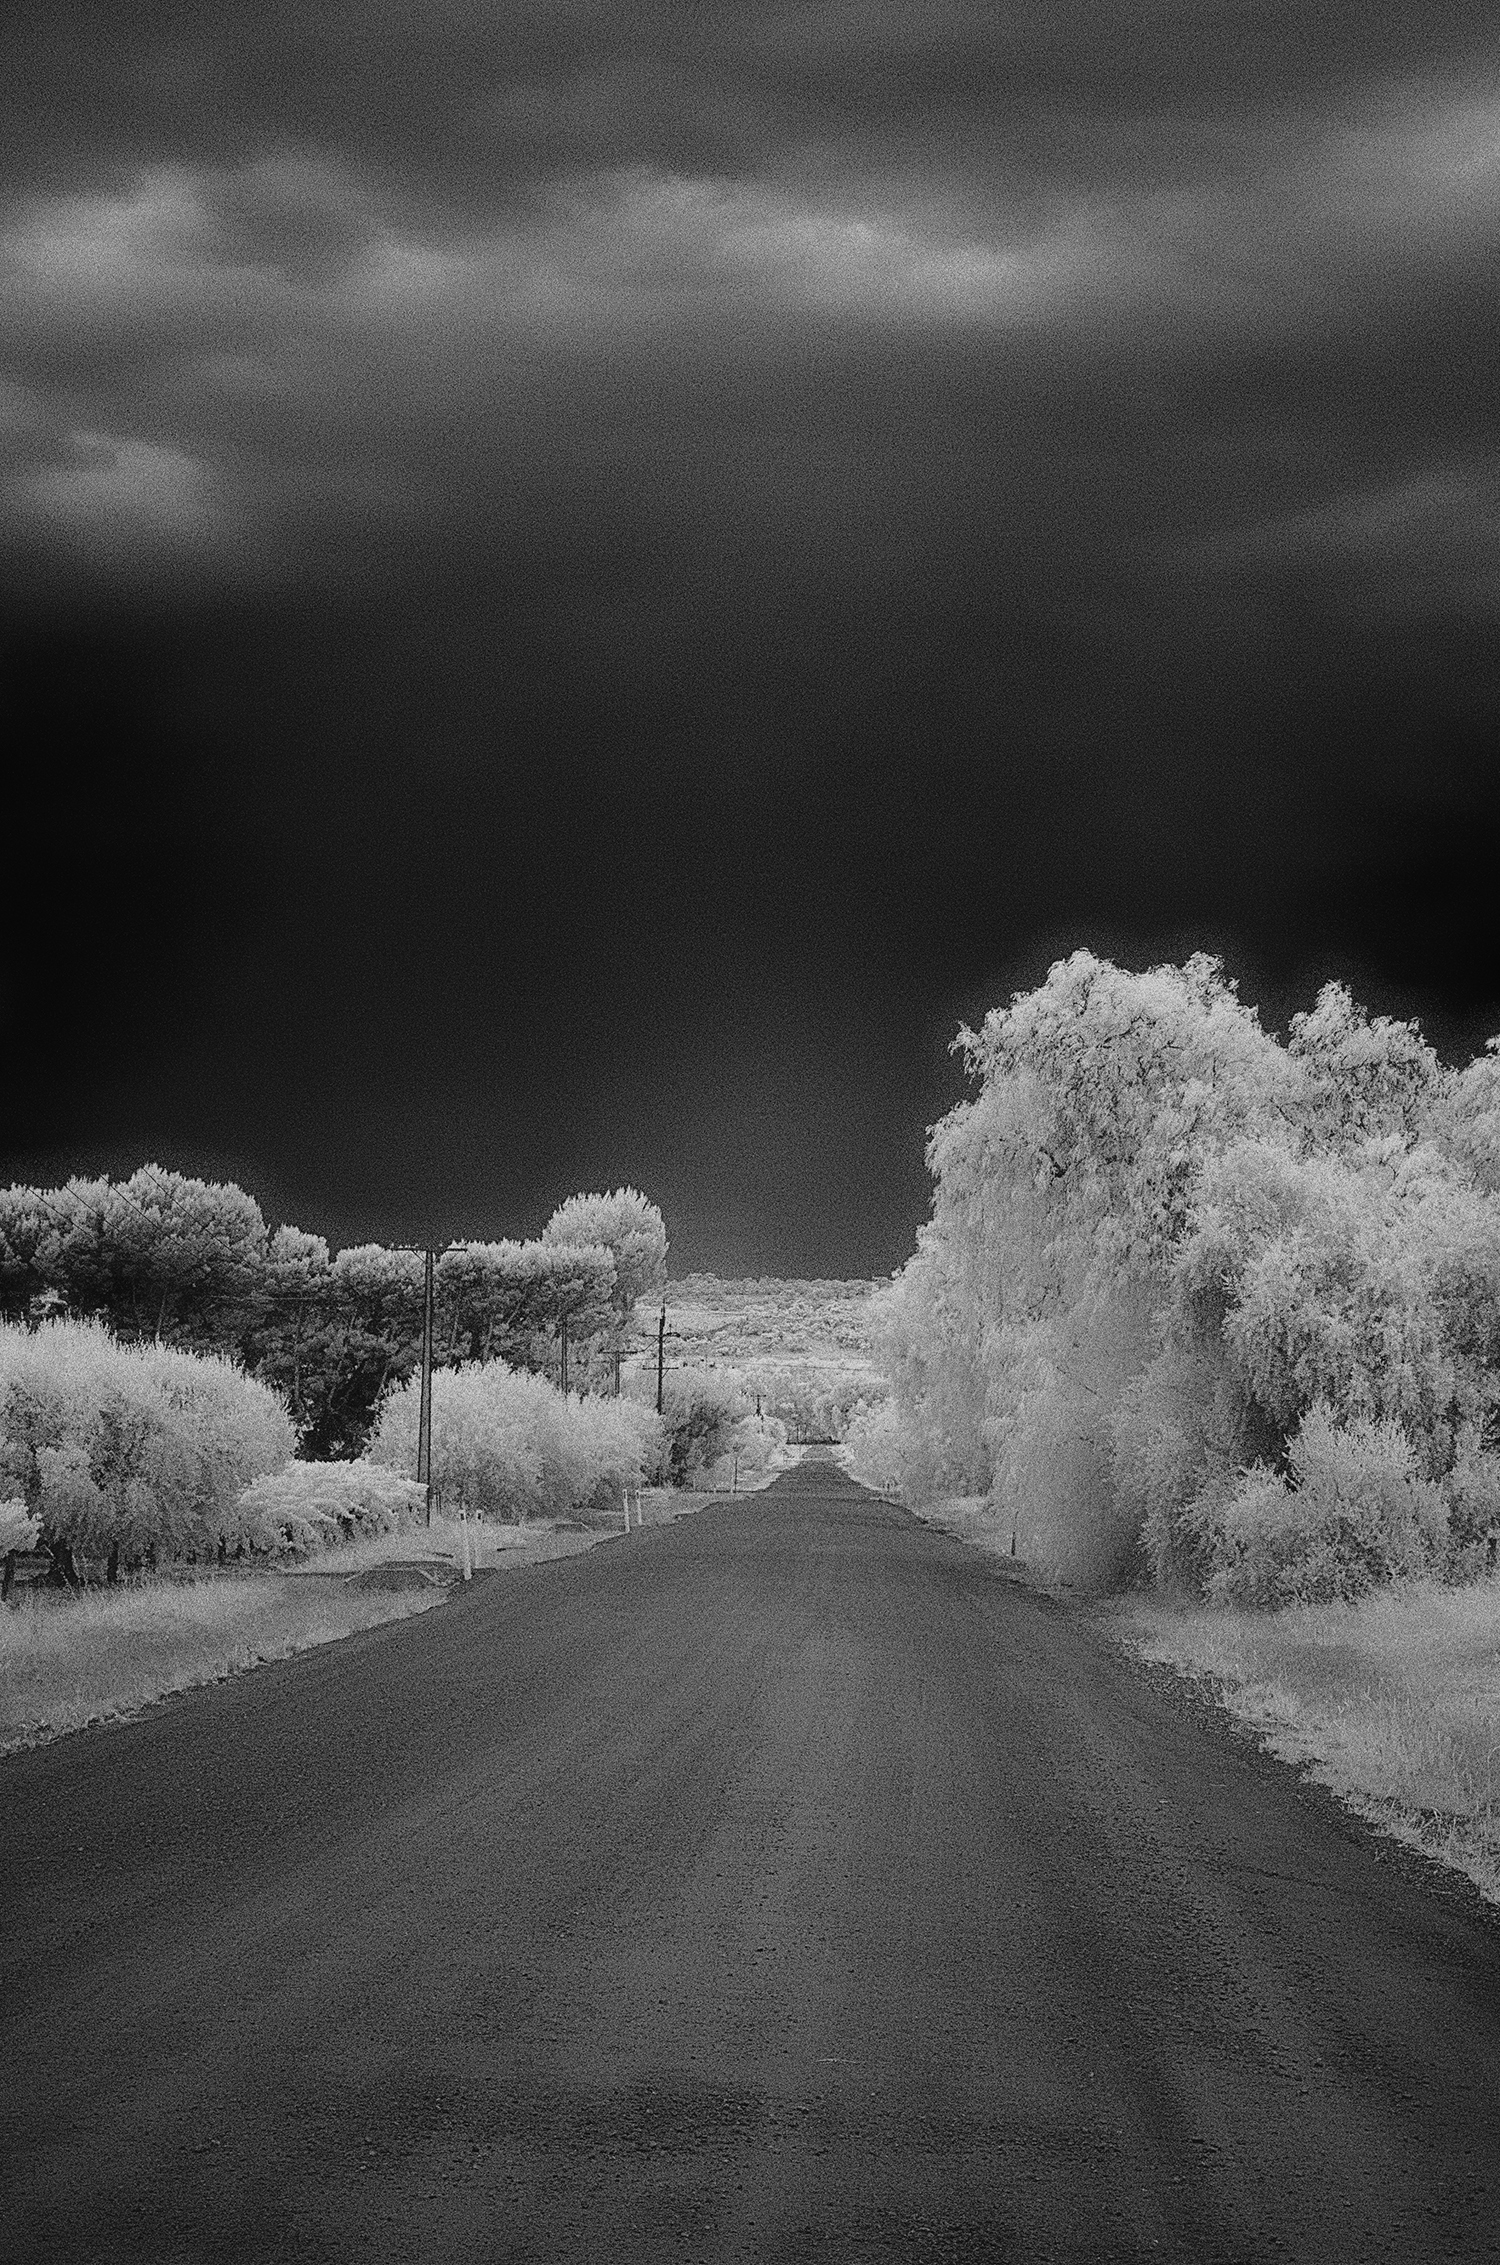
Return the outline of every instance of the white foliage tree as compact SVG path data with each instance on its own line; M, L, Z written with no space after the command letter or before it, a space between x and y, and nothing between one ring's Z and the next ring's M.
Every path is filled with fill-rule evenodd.
M933 1214L890 1300L886 1344L908 1484L925 1491L987 1485L1036 1560L1079 1579L1109 1581L1143 1560L1162 1581L1226 1581L1234 1520L1245 1529L1247 1469L1287 1496L1276 1518L1329 1503L1332 1480L1296 1474L1319 1424L1355 1442L1349 1469L1395 1455L1393 1425L1411 1456L1412 1486L1435 1488L1447 1511L1449 1562L1470 1546L1500 1495L1500 1200L1500 1070L1496 1047L1456 1078L1445 1072L1415 1025L1369 1015L1332 983L1278 1044L1207 956L1134 975L1081 951L958 1040L978 1089L932 1132ZM1417 1561L1404 1542L1381 1554L1365 1537L1359 1562L1398 1569ZM1398 1506L1406 1497L1371 1484L1359 1500ZM1333 1448L1306 1471L1343 1468Z
M436 1370L432 1382L432 1479L446 1507L518 1524L532 1517L559 1518L584 1508L617 1511L623 1489L637 1487L656 1452L657 1423L652 1412L629 1400L564 1398L547 1380L491 1362ZM419 1408L419 1385L412 1379L390 1393L383 1404L370 1450L371 1460L407 1473L415 1470Z
M251 1480L288 1462L296 1437L281 1397L221 1356L194 1354L162 1345L121 1345L100 1323L57 1320L35 1330L0 1324L0 1489L23 1500L48 1543L61 1553L111 1559L203 1554L244 1534L237 1504Z

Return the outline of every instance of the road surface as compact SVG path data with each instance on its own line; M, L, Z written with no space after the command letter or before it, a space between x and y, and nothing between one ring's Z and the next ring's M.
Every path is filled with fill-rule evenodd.
M1004 1567L808 1463L761 1496L488 1583L435 1612L166 1705L135 1721L1 1760L0 2255L29 2260L652 2260L1346 2260L1500 2256L1500 1929L1419 1883L1296 1780L1114 1653L1094 1626L1007 1580Z

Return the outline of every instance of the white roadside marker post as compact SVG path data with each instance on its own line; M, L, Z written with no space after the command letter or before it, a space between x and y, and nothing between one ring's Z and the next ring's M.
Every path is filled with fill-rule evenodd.
M624 1529L627 1535L630 1531L630 1505L628 1489L622 1495L624 1510Z
M466 1501L461 1507L462 1553L462 1578L466 1584L472 1577L469 1518Z

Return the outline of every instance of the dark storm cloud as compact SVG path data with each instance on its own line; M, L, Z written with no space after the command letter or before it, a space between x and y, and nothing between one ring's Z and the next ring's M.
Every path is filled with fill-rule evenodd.
M1256 6L1104 8L655 10L439 8L416 18L365 8L213 10L35 11L16 28L4 146L10 151L8 390L1 406L12 512L34 556L85 551L123 571L275 575L288 550L322 556L475 513L483 549L531 548L528 502L574 496L639 520L680 504L851 558L871 508L886 522L940 518L945 473L1006 508L1017 456L1051 505L1020 498L1030 543L1086 492L1082 537L1120 543L1168 522L1210 534L1266 476L1315 509L1385 472L1403 489L1419 460L1464 478L1476 414L1461 385L1423 386L1404 419L1381 368L1411 369L1404 336L1417 329L1430 363L1480 337L1493 310L1499 81L1494 38L1460 9L1361 11ZM1322 353L1320 382L1380 388L1373 435L1277 406L1267 358L1289 365ZM1061 364L1072 408L1036 431L1033 395Z
M4 350L0 371L0 570L35 684L98 622L147 790L177 810L154 890L203 944L217 1035L192 1038L199 1150L218 1138L200 1101L270 1077L320 1123L353 1077L387 1097L370 1115L370 1189L424 1079L448 1079L451 1154L484 1155L486 1110L578 1139L577 1172L650 1171L670 1122L736 1187L788 1179L798 1111L829 1155L911 1120L875 1242L900 1255L923 1116L942 1104L941 1033L1084 936L1127 957L1219 945L1280 1011L1342 952L1391 1003L1482 1016L1500 983L1473 924L1432 921L1457 833L1477 856L1493 827L1500 493L1492 351L1500 316L1500 43L1488 10L1056 3L1007 7L281 7L11 8L0 105ZM851 1252L863 1231L831 1162L808 1185ZM240 912L208 926L182 875L219 869ZM420 904L445 981L409 987L411 905ZM285 1024L310 966L323 1004Z
M422 194L439 187L486 205L499 185L561 170L639 163L712 172L754 170L795 150L839 144L877 160L891 146L983 157L993 174L1042 146L1083 162L1099 129L1121 125L1170 169L1172 129L1202 130L1291 101L1342 109L1367 86L1469 76L1492 33L1486 10L1467 5L1310 7L1302 0L1039 0L1033 5L754 5L614 7L606 0L494 9L475 0L405 10L253 0L205 12L191 0L130 10L17 2L7 13L11 61L6 144L23 179L61 182L143 162L235 163L279 142L339 151Z

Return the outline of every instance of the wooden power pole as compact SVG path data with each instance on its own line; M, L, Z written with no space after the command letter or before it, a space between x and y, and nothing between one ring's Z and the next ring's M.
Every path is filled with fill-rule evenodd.
M432 1365L434 1326L434 1253L430 1248L425 1251L422 1349L416 1480L426 1488L426 1525L431 1526L432 1506L431 1435L432 1401Z
M664 1342L666 1323L666 1304L663 1300L659 1318L656 1411L659 1417L663 1411Z

